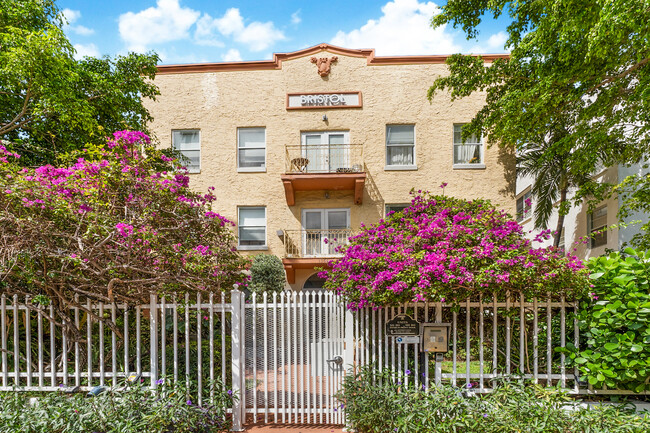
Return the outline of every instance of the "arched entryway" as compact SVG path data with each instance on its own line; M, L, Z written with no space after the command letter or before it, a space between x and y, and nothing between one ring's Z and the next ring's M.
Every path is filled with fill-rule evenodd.
M317 273L315 273L309 277L305 282L302 289L305 290L311 290L313 291L318 290L322 290L324 284L326 280L324 278L320 278Z

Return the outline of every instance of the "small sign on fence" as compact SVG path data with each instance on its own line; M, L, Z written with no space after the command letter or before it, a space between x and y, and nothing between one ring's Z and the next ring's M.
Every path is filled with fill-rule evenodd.
M418 322L409 316L404 314L399 314L394 317L386 322L385 327L385 332L387 336L420 336L420 331L419 322Z
M416 344L420 343L420 337L418 336L400 336L395 338L395 342L398 344Z

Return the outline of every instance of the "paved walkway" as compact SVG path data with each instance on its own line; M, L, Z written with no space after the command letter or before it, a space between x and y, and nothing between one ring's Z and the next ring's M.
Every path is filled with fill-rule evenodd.
M342 425L310 425L288 424L262 424L252 425L245 425L246 432L255 433L342 433Z

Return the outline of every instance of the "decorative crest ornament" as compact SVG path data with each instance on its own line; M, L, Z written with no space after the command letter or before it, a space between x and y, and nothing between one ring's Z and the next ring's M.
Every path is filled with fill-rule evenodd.
M311 62L316 64L318 69L318 74L322 77L327 77L330 73L331 67L331 63L337 62L338 58L336 55L330 58L326 57L321 57L319 58L315 57L311 57Z

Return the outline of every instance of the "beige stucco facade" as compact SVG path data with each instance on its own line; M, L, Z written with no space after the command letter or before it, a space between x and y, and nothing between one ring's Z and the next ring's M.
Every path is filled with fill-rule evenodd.
M284 257L284 238L277 231L302 229L302 209L339 208L349 209L351 229L359 228L361 223L372 224L384 216L385 204L410 202L409 192L412 188L440 192L439 185L446 181L445 194L468 199L480 197L490 199L498 206L514 214L515 165L513 156L495 146L484 146L484 167L471 169L455 169L453 162L453 125L469 122L484 103L484 95L479 94L452 102L447 94L440 94L430 103L425 95L434 79L448 73L442 57L376 58L371 50L348 50L323 45L276 57L274 61L262 62L161 67L155 81L161 92L156 102L146 102L154 118L151 128L163 147L172 145L172 130L200 129L200 173L191 175L191 185L202 192L213 185L216 189L215 211L236 222L240 206L264 206L266 210L266 246L245 253L270 253ZM281 176L287 172L287 145L300 145L302 133L307 131L348 131L350 143L361 149L365 177L360 205L354 202L354 190L295 191L295 205L289 206ZM393 124L412 124L415 132L415 164L408 170L391 170L386 163L386 127ZM244 127L264 127L266 132L266 164L263 172L239 172L237 166L237 130ZM297 110L287 110L287 93L358 92L362 95L362 108L324 108ZM314 55L321 57L338 56L328 76L320 77L317 66L309 60ZM313 269L296 269L292 288L300 289L308 277L314 273Z

